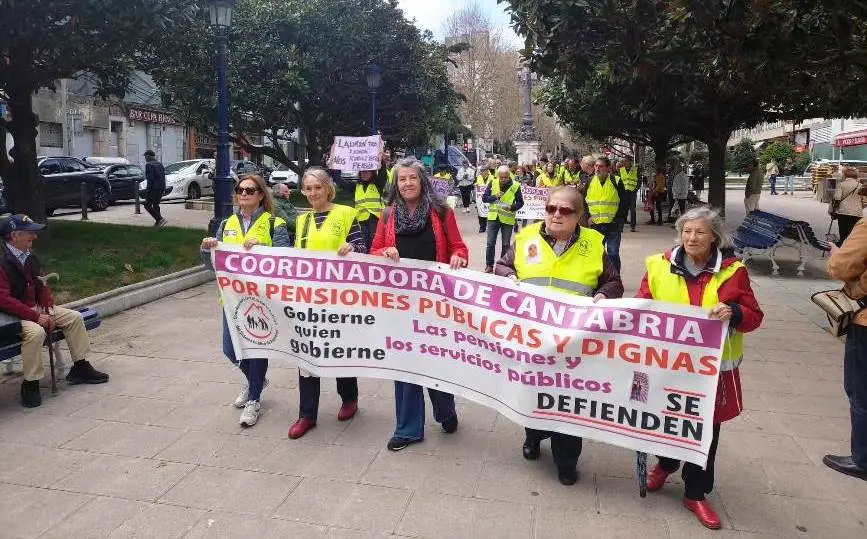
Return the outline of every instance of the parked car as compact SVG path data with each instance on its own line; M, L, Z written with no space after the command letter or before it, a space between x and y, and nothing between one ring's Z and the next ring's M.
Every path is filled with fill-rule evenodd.
M213 185L211 174L216 167L214 159L197 159L176 162L165 166L166 178L166 188L162 200L175 200L198 199L204 194L213 194ZM143 179L140 185L140 193L142 198L146 197L147 182Z
M122 200L135 200L135 184L143 182L145 178L143 169L140 165L130 164L128 165L108 165L103 168L103 172L111 186L111 194L110 199L112 203Z
M38 159L37 163L41 178L47 215L52 215L56 209L64 207L81 207L81 183L86 184L88 207L95 211L103 211L110 205L111 197L111 186L101 169L88 167L85 163L73 157L57 156Z
M245 174L262 174L259 166L251 161L245 160L238 160L232 162L231 166L231 170L238 176Z
M298 174L292 170L285 164L281 164L271 173L268 184L273 186L279 183L284 183L291 189L298 189Z

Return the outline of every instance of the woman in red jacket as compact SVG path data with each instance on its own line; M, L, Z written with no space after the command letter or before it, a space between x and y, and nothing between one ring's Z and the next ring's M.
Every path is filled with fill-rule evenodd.
M717 529L722 525L719 518L704 496L712 491L714 480L714 463L720 432L720 424L739 415L743 408L742 394L738 367L743 357L743 334L757 329L762 322L763 314L751 289L746 267L732 255L731 241L719 212L705 207L689 210L676 221L677 247L668 252L647 257L647 272L642 281L637 297L698 306L708 309L710 317L729 323L729 333L721 361L713 424L713 437L705 470L693 463L684 464L682 474L684 485L684 506L695 514L700 522L708 528ZM648 473L647 488L650 492L662 489L668 475L678 470L680 461L659 456L659 463Z
M390 191L388 205L382 213L370 251L374 255L382 255L396 262L403 258L449 263L452 269L466 268L468 261L468 250L460 234L454 213L436 194L422 164L417 160L410 158L398 161L393 170L396 188ZM417 385L395 380L396 418L396 430L386 447L392 451L398 451L423 440L425 414L423 388ZM428 388L434 417L446 433L454 433L458 424L453 395Z

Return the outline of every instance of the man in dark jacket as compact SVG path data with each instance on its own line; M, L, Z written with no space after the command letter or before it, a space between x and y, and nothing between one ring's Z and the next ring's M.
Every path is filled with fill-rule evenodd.
M166 185L165 170L163 164L157 160L154 150L147 150L144 154L146 162L145 168L146 188L146 196L144 207L149 214L154 218L155 222L154 226L160 227L165 225L167 221L161 216L160 209L160 202Z
M84 358L91 349L85 326L80 312L54 306L50 289L40 280L41 274L38 261L31 251L33 242L45 225L34 223L27 215L12 215L0 222L0 233L4 240L0 262L0 312L21 319L21 351L24 379L21 389L22 404L26 407L36 407L42 405L38 382L44 375L42 349L47 333L57 328L62 329L74 362L66 378L70 384L88 383L92 384L108 382L108 375L94 369Z

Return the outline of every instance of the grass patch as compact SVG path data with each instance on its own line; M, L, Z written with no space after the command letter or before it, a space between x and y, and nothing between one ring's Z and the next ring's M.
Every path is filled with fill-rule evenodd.
M44 273L57 272L62 278L50 282L56 304L60 304L196 266L200 264L199 245L206 232L202 230L169 227L159 228L52 220L47 231L34 244L34 251L39 258Z

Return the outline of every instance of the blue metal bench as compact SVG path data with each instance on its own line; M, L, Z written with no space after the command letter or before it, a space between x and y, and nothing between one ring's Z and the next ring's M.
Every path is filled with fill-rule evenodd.
M736 251L744 262L758 255L767 255L772 264L772 275L779 275L779 266L774 258L779 247L789 247L798 251L800 264L797 269L798 276L803 276L808 258L809 248L814 248L824 253L830 250L828 243L819 240L809 224L804 221L797 221L759 210L749 213L736 231L734 237Z
M13 366L10 360L20 355L21 351L20 331L21 329L20 320L16 319L12 317L4 316L4 320L0 322L0 334L7 336L0 344L0 362L7 362L6 367L6 373L11 374ZM84 320L85 326L88 331L98 328L102 322L100 315L94 310L89 307L85 307L78 309L81 313ZM56 345L65 338L63 332L58 328L53 331L52 336L52 342ZM61 357L59 353L59 349L55 347L55 355L58 365L62 364ZM9 336L15 336L10 339Z

